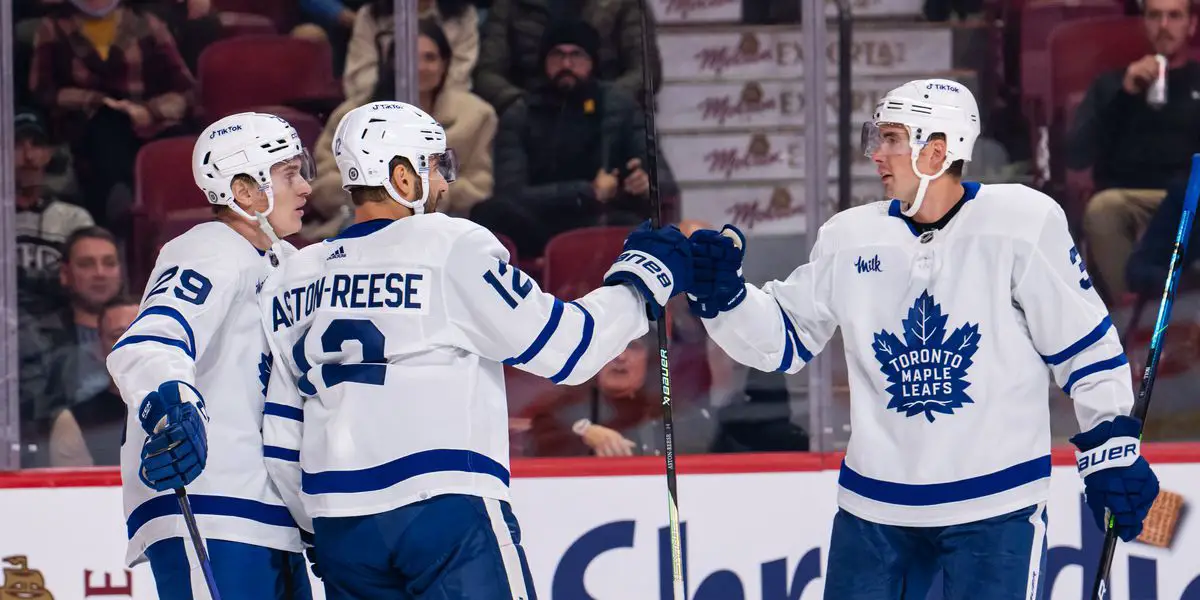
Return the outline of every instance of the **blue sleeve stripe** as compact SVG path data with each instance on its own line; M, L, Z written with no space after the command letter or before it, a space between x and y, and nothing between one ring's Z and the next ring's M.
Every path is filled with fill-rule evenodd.
M526 363L536 357L556 331L560 322L564 309L563 302L555 297L553 307L550 316L539 334L527 349L517 357L508 359L502 362L508 365L518 365Z
M122 338L113 348L114 351L121 347L146 342L153 342L179 348L184 351L187 356L195 361L195 355L191 348L183 341L176 339L150 335L131 335Z
M554 383L560 383L570 376L571 373L584 353L590 345L593 335L594 323L594 318L586 308L576 302L569 303L583 311L584 321L581 340L560 371L549 379Z
M299 462L300 458L300 451L276 446L263 445L263 454L265 458L271 458L278 459L290 462Z
M296 528L296 524L285 506L269 504L253 500L223 496L205 495L197 495L188 493L188 497L194 514L232 517L269 525L281 527ZM135 508L130 514L127 520L127 532L129 539L133 539L138 530L151 520L172 515L181 515L179 503L173 493L154 497Z
M791 318L787 314L785 310L777 303L780 309L780 314L784 324L785 334L794 346L796 354L805 363L810 362L813 357L810 351L804 346L799 337Z
M304 414L302 408L295 407L267 401L264 405L264 414L269 415L276 416L301 422L304 422Z
M1049 356L1042 355L1043 360L1050 365L1057 365L1069 360L1101 339L1113 325L1110 316L1106 316L1093 330L1060 352Z
M843 462L839 476L839 487L873 501L902 506L928 506L969 500L994 495L1051 476L1051 456L1046 455L988 474L956 481L931 484L907 484L874 479L855 472Z
M144 318L153 315L164 316L173 319L180 325L187 337L186 346L181 346L194 361L196 357L196 346L194 332L187 320L177 309L169 306L158 305L145 308L130 325L128 329L133 329L134 325ZM114 350L122 345L123 340L113 347Z
M780 365L777 370L777 372L785 372L790 367L793 360L794 346L792 336L787 332L785 324L785 344L783 356ZM786 316L784 320L786 324Z
M508 486L510 479L509 471L501 464L485 455L473 451L461 449L433 449L408 455L384 464L359 470L345 471L303 472L301 485L302 491L309 495L336 493L359 493L383 490L420 475L444 472L458 472L475 473L494 476Z
M1080 368L1072 372L1063 388L1064 392L1069 396L1074 385L1080 380L1095 373L1113 369L1119 367L1128 363L1127 357L1122 353L1114 357L1096 362Z

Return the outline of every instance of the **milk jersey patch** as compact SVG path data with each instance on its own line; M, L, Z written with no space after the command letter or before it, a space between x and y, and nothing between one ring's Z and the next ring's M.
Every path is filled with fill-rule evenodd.
M971 384L965 379L980 338L978 324L965 323L946 336L947 315L942 314L940 306L926 290L909 310L907 318L902 321L903 340L885 329L874 335L873 350L890 385L886 389L892 398L887 407L910 417L923 413L930 423L935 420L934 413L953 414L955 409L974 402L965 391Z

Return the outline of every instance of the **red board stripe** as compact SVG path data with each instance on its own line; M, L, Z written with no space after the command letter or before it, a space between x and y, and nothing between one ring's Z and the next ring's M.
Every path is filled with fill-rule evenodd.
M678 458L678 473L683 474L725 474L817 471L838 469L844 455L840 453L765 453L749 454L684 455ZM519 478L644 476L656 476L664 474L665 466L663 457L630 457L626 458L534 458L513 460L512 474ZM0 472L0 489L120 486L120 471L112 467L82 469L33 469L18 471ZM1200 463L1200 443L1151 443L1143 446L1143 454L1152 464L1181 463ZM1058 448L1053 451L1053 463L1057 466L1072 466L1075 461L1072 448Z

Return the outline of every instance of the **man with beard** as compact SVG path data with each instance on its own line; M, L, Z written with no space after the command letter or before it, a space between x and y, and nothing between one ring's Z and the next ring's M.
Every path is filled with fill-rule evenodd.
M45 128L40 118L34 112L22 112L16 115L14 131L15 145L16 213L18 292L20 306L33 312L44 309L59 293L57 272L62 253L62 244L71 233L80 228L93 225L93 219L83 208L57 199L48 194L45 186L46 170L53 153Z
M549 27L540 46L545 78L501 116L495 146L495 197L474 207L471 219L514 240L521 257L540 257L548 240L558 233L587 226L635 224L649 217L649 179L642 166L646 152L644 118L635 100L625 92L593 77L593 64L601 41L595 29L584 21L565 21Z
M1140 232L1146 227L1171 183L1182 183L1188 176L1190 158L1200 147L1200 64L1189 59L1188 41L1196 31L1197 15L1189 0L1145 0L1143 22L1151 52L1125 67L1100 76L1092 85L1076 114L1066 162L1070 169L1091 168L1096 192L1089 200L1084 217L1084 229L1089 239L1103 241L1091 245L1092 270L1099 276L1100 287L1110 305L1118 301L1127 289L1124 275L1127 261ZM1163 98L1155 98L1157 86L1166 86Z

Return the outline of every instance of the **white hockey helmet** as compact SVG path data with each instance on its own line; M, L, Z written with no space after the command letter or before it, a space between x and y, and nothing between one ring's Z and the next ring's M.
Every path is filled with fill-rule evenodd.
M884 143L880 130L881 125L899 125L908 129L912 168L921 180L916 197L904 214L911 217L919 210L929 183L944 174L953 162L960 160L969 162L972 158L973 148L980 131L977 101L968 88L960 83L944 79L927 79L911 81L888 92L877 104L871 121L864 124L862 130L862 151L869 159ZM944 134L947 148L947 157L939 171L932 175L921 173L916 166L919 154L934 133Z
M429 172L431 162L435 163L447 182L453 182L457 171L457 160L452 149L447 148L444 129L436 120L418 107L398 101L384 101L366 104L347 113L339 123L333 142L333 152L346 190L356 187L384 187L395 201L419 214L423 214L430 191ZM391 182L391 164L396 157L407 159L420 176L422 184L421 197L412 201L405 200Z
M302 159L301 175L310 181L314 171L312 158L304 148L296 131L288 122L278 116L262 113L246 112L227 116L208 126L200 135L194 147L192 159L193 173L196 185L203 191L211 204L228 207L246 219L255 220L258 215L250 215L236 203L232 191L232 181L238 175L245 175L254 179L267 196L268 206L262 217L269 216L275 207L270 168L277 164L298 157Z

